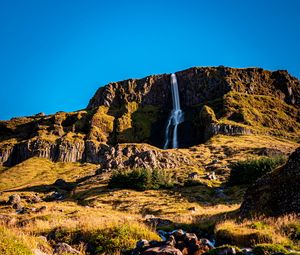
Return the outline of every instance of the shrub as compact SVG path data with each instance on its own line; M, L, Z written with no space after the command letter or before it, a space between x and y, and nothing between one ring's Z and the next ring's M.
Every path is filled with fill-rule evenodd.
M90 233L89 242L91 242L96 248L94 252L97 254L115 254L119 251L127 251L134 248L136 243L140 239L150 239L159 240L158 236L147 228L140 225L134 225L125 224L117 226L96 231L95 233Z
M173 185L170 178L164 171L156 169L134 168L136 169L119 170L115 171L112 175L109 182L109 188L125 188L139 190L155 189L172 187Z
M229 180L229 184L232 185L250 184L265 174L273 170L277 167L285 163L285 158L281 156L276 157L272 158L267 157L263 157L259 159L256 159L241 161L231 164L230 169L231 167L231 172Z
M121 251L124 252L134 248L137 241L141 239L154 240L160 240L159 236L145 225L143 224L131 222L125 223L111 224L106 225L108 226L101 226L95 229L76 229L64 228L54 229L48 237L50 241L50 243L54 244L60 242L66 242L74 247L77 247L83 244L89 244L86 248L86 252L89 254L119 254Z
M255 246L253 250L254 255L267 255L277 253L282 253L286 254L288 252L282 245L276 244L259 244Z

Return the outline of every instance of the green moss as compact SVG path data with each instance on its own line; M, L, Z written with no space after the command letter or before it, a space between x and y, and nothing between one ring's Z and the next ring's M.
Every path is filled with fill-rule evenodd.
M224 96L224 107L226 113L224 117L227 119L242 123L253 127L258 130L263 132L267 130L273 134L280 135L277 130L281 130L282 134L287 133L300 133L300 123L298 122L299 110L293 106L287 104L283 101L277 98L269 96L257 95L251 95L243 93L234 92L232 91Z
M100 106L93 115L91 119L90 124L91 129L90 130L89 139L95 140L101 142L107 142L109 134L113 132L114 128L114 116L109 115L108 112L108 108L104 106Z
M33 255L33 253L27 245L23 243L21 239L14 234L8 230L2 227L0 227L0 254L3 255Z
M288 251L281 245L277 244L259 244L255 246L253 250L254 255L268 255L273 254L278 252L285 253L285 255Z
M208 106L206 105L204 105L201 110L200 113L200 121L202 126L207 126L208 124L217 122L216 116L214 110Z

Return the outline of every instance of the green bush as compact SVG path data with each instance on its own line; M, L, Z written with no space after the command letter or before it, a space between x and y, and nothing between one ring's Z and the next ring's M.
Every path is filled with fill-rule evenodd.
M276 253L282 253L286 254L288 252L282 245L276 244L259 244L254 247L253 252L254 255L268 255Z
M164 171L156 169L135 168L135 169L120 170L114 171L110 179L109 184L109 188L125 188L139 190L155 189L164 188L168 188L173 186L171 179Z
M285 158L281 156L276 157L272 158L267 157L263 157L259 159L255 159L242 161L239 161L230 165L231 171L229 182L230 185L235 185L250 184L265 174L273 170L277 167L285 163Z

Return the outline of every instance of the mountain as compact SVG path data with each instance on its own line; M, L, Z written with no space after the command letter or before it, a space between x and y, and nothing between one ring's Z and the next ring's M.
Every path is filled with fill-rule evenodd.
M132 79L111 83L98 89L85 109L69 113L61 112L46 116L39 114L33 116L18 118L0 122L0 164L11 166L34 156L51 159L51 161L100 163L107 160L105 155L110 153L112 147L120 143L146 143L161 148L164 144L166 123L172 107L170 84L170 74L148 76L141 79ZM300 132L300 81L285 71L281 70L272 72L258 68L249 68L239 69L220 66L218 67L195 67L182 71L176 72L178 83L181 105L184 112L185 121L179 125L179 147L186 148L203 143L216 134L234 135L249 134L266 135L298 141Z
M91 255L108 254L185 254L190 255L211 254L220 255L229 254L254 255L293 254L300 249L299 194L300 81L285 71L269 71L258 68L240 68L216 67L195 67L172 74L153 75L143 78L110 83L98 89L85 109L73 112L60 112L50 115L39 114L0 122L0 253L5 255L38 254L87 254ZM172 138L175 133L174 119L169 121L179 108L181 116L177 124L179 148L164 149L167 130Z

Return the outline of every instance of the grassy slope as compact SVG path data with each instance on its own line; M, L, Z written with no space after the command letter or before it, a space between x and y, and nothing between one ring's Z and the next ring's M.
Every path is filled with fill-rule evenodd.
M32 186L44 184L49 184L53 183L56 179L61 178L65 179L67 181L75 181L77 178L89 175L95 173L93 172L97 169L97 165L85 163L86 164L74 163L66 163L60 162L54 163L49 160L42 158L31 158L17 165L10 168L3 168L3 170L0 169L0 191L15 188L13 189L20 188L26 186Z
M219 197L216 192L217 188L225 181L230 170L226 167L230 162L259 156L255 154L258 148L275 148L285 153L291 153L299 144L279 138L264 136L241 136L235 137L218 135L205 144L186 149L179 149L174 152L187 157L193 163L176 169L167 169L168 173L175 174L184 179L188 179L188 173L197 170L200 174L199 185L168 190L153 190L142 192L130 190L116 190L107 188L107 181L109 174L94 176L81 183L67 200L59 202L42 202L38 204L32 204L22 203L30 208L34 207L47 206L47 211L40 214L16 215L14 210L7 206L0 206L0 214L8 215L19 221L29 220L19 230L29 238L33 236L48 233L57 227L61 227L65 232L72 233L78 231L87 239L100 238L101 247L111 247L106 252L114 251L116 255L120 249L133 247L135 241L140 238L157 239L156 235L142 223L142 216L146 214L154 214L160 217L169 219L186 229L193 226L210 231L214 231L224 240L224 232L232 238L234 244L242 245L245 240L249 240L249 233L252 239L254 231L258 236L267 235L274 230L269 228L262 230L253 229L251 222L241 224L232 220L224 221L224 214L233 214L238 207L243 195L244 189L240 187L234 187L226 190L225 197ZM68 181L74 181L80 177L93 174L98 166L90 164L68 163L55 163L39 158L33 158L13 167L0 169L0 184L1 190L14 189L52 183L58 178L63 178ZM265 237L258 239L257 243L266 242L273 242L294 245L298 242L293 241L280 230L276 230L276 237L269 239ZM213 166L226 172L218 174L219 179L214 182L207 180L205 176ZM5 191L0 196L0 200L7 200L9 195L17 192L22 196L32 196L33 192ZM66 242L72 242L72 234L64 237ZM82 250L82 245L74 243L77 249ZM99 237L107 236L105 240ZM40 192L41 197L46 196ZM217 221L217 227L213 227Z

